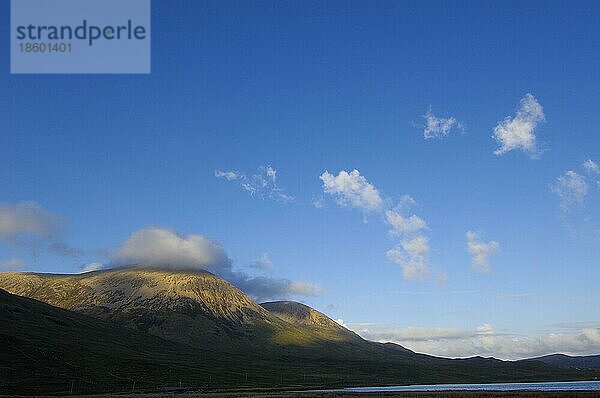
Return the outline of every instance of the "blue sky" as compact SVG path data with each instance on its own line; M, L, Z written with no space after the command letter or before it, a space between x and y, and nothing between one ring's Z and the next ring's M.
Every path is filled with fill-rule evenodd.
M419 351L448 356L489 355L514 358L559 351L579 354L600 353L600 292L600 222L599 187L600 141L596 117L600 105L599 6L597 2L385 2L222 2L152 1L152 73L148 75L10 75L8 50L0 57L0 159L0 263L4 269L50 272L78 272L87 264L116 265L126 260L149 260L148 247L156 244L174 265L202 267L223 273L252 291L252 282L279 282L273 296L292 297L312 305L371 339L396 341ZM9 37L8 17L0 19L1 36ZM0 3L0 15L9 15L8 1ZM397 214L395 231L389 213Z

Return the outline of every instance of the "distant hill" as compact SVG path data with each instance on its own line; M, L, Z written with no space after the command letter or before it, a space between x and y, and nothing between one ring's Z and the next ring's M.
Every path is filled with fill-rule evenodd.
M215 275L201 271L176 271L137 267L131 267L74 275L23 273L0 273L0 288L10 291L0 296L0 393L53 393L67 395L73 382L77 392L129 391L133 388L155 390L180 385L210 390L217 388L323 388L343 386L442 383L571 380L590 379L600 375L598 371L567 370L536 361L507 362L490 358L446 359L415 353L396 344L368 342L311 307L288 301L257 304L232 285Z
M571 356L563 354L553 354L549 355L540 357L534 359L541 361L547 364L564 368L585 369L589 369L600 370L600 355L584 356Z
M352 341L359 342L364 341L358 335L342 326L322 313L310 307L303 304L291 301L278 301L262 303L260 305L272 314L284 321L293 325L305 331L310 334L318 335L323 340L346 342Z

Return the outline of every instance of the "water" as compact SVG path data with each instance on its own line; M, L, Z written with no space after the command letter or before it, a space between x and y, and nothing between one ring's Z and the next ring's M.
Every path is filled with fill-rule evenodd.
M600 391L600 381L578 381L574 382L552 382L530 383L500 383L478 384L447 384L425 385L392 386L382 387L356 387L337 390L327 390L331 392L358 392L362 393L369 392L402 392L431 391Z

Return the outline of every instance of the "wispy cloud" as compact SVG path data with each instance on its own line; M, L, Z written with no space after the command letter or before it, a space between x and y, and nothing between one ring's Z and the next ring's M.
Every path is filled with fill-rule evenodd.
M596 162L591 159L586 159L588 160L584 161L582 165L587 172L591 174L600 174L600 166Z
M423 235L415 235L403 239L396 245L386 253L387 257L393 262L401 266L403 273L403 278L407 280L422 281L426 280L430 274L430 270L428 262L428 257L430 250L428 238Z
M61 234L65 227L65 223L64 219L46 210L34 201L26 201L14 204L8 203L4 203L0 204L0 239L7 241L14 241L20 237L29 236L33 236L48 239L54 238Z
M425 281L433 274L428 263L428 259L430 250L428 237L423 233L428 229L425 220L414 214L410 215L406 214L416 203L412 197L405 195L400 199L397 206L390 208L389 204L391 201L383 198L379 190L355 169L350 172L343 170L336 176L326 171L320 176L325 194L333 196L338 204L343 207L350 207L360 210L365 214L372 212L377 212L382 216L385 223L390 226L389 235L395 238L399 238L399 242L385 253L388 259L402 268L403 279L413 281ZM437 279L442 285L447 279L446 274L435 273Z
M278 186L277 181L277 171L270 165L258 167L258 173L248 176L246 174L236 171L229 171L215 170L214 175L218 178L222 178L236 184L249 194L251 197L263 200L268 199L283 203L293 202L296 199L291 195L287 194L284 189Z
M227 171L215 170L215 177L220 178L224 178L229 181L234 181L236 180L245 178L246 177L237 172L233 171Z
M598 179L600 174L599 165L591 159L587 159L580 165L582 169L580 173L574 169L566 171L555 179L549 186L550 191L558 197L562 213L560 216L564 226L571 237L594 244L600 243L600 229L596 212L597 196L600 191L600 180Z
M497 155L503 155L513 150L521 150L528 154L531 158L538 158L541 152L538 146L535 131L539 123L543 122L545 119L543 108L532 94L528 93L521 100L515 117L507 117L494 128L493 136L500 146L494 153Z
M253 261L249 264L250 268L251 268L264 271L273 271L274 267L273 263L268 254L268 253L264 252L255 260Z
M560 199L562 209L567 210L575 205L583 203L588 191L588 185L586 182L584 177L573 171L566 171L563 175L558 177L555 182L551 186L551 191L557 195Z
M44 252L61 257L77 258L82 255L83 251L70 245L63 241L62 236L66 228L66 219L47 210L34 201L25 201L17 203L0 203L0 240L7 244L29 252L34 255Z
M427 139L438 138L438 139L447 137L450 133L452 129L464 130L463 123L451 116L447 118L437 117L433 114L431 106L423 117L426 123L424 127L423 134L424 138Z
M313 195L313 199L312 197L311 203L315 208L320 209L324 208L325 206L325 200L323 196L324 195Z
M408 215L412 207L416 205L416 201L412 197L405 195L401 199L396 207L386 210L384 215L385 221L391 228L389 231L390 236L399 238L400 240L392 249L388 250L386 254L389 260L397 264L402 268L404 280L423 281L429 278L432 274L431 268L429 264L429 256L430 250L429 239L425 234L428 229L427 223L420 217L415 214ZM444 284L447 279L446 274L436 273L439 284Z
M466 234L467 244L467 248L472 257L472 269L477 272L488 273L492 270L489 265L489 258L495 254L500 250L500 244L494 240L486 243L481 241L478 233L471 231L467 231Z

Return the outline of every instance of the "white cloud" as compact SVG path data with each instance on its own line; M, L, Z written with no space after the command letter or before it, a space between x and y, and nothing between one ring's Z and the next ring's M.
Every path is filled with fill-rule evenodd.
M67 224L65 219L48 211L35 202L31 201L24 201L17 203L0 203L0 240L19 249L27 251L36 256L43 252L62 257L69 257L75 259L84 252L60 240Z
M293 196L286 194L284 189L280 188L276 183L277 176L277 172L271 165L258 167L258 173L250 176L236 171L227 171L215 170L215 177L222 178L235 183L248 193L251 197L263 200L268 199L283 203L293 202L295 199Z
M215 271L229 266L230 260L220 245L202 235L190 235L186 236L180 235L171 229L155 227L147 227L133 233L121 246L114 255L120 264L139 264L143 265L179 268L197 268Z
M402 240L401 244L404 250L412 256L420 256L425 255L429 252L429 248L428 239L423 236L417 236L411 239Z
M401 236L407 234L412 234L420 231L427 228L426 222L422 219L414 214L409 217L405 217L401 215L401 214L394 210L387 210L385 213L385 217L388 224L392 225L392 229L389 233L393 236Z
M402 209L407 210L417 203L409 196L405 195L401 200L398 206L385 212L385 222L391 226L389 233L392 236L401 238L400 242L386 253L389 260L401 266L404 280L419 281L424 281L432 274L428 263L428 256L430 251L428 238L421 232L427 229L427 224L423 219L414 214L410 216L403 216L401 213ZM443 274L437 275L438 283L445 283L448 277Z
M467 231L466 234L468 250L472 257L472 269L477 272L485 273L490 272L489 258L500 250L500 244L494 240L487 243L481 242L480 238L478 233L471 231Z
M415 237L403 240L386 253L388 258L393 262L401 266L403 273L403 278L407 280L418 281L424 281L429 277L430 271L428 263L429 246L428 239L424 236L420 235Z
M400 341L404 342L443 339L453 339L470 337L473 333L453 328L438 328L418 327L412 326L404 328L382 327L370 324L351 324L349 326L363 337L367 339L376 341L395 342Z
M276 182L276 170L269 165L265 169L266 174L269 179L274 183Z
M563 353L571 355L587 355L596 354L600 349L600 328L586 328L575 332L563 333L548 333L537 336L522 336L505 333L498 333L491 324L485 323L472 330L464 330L452 328L436 328L414 327L401 328L389 327L372 324L351 324L347 326L366 339L383 342L393 342L420 353L446 357L492 356L496 358L514 360L535 357L555 353Z
M559 196L563 210L567 210L572 206L583 202L588 191L588 186L583 176L580 175L573 171L566 171L563 175L558 177L555 183L551 185L551 191Z
M545 117L542 106L538 102L532 94L528 93L522 98L515 118L508 117L498 123L493 132L493 136L500 146L494 153L497 155L502 155L510 151L519 149L530 155L533 158L539 157L540 153L536 140L535 130L538 124L544 121Z
M311 203L315 208L320 209L325 207L325 200L323 196L321 195L319 196L313 196Z
M336 319L335 322L339 324L341 326L345 328L349 328L348 327L344 322L343 319Z
M17 258L14 258L3 261L0 261L0 271L15 271L23 269L25 265L23 261Z
M98 271L104 269L104 265L100 263L96 262L92 262L94 263L90 263L86 264L81 268L80 273L85 273L89 272Z
M600 167L597 163L590 159L589 159L585 161L584 161L582 165L587 172L591 174L600 174Z
M341 206L355 208L361 210L365 213L375 211L383 211L383 221L390 226L389 236L400 238L398 243L385 253L387 258L402 268L403 279L413 281L425 281L432 275L436 277L437 283L442 284L447 283L447 275L439 272L432 272L428 263L429 251L429 240L422 232L427 229L427 224L423 219L414 214L409 216L402 214L416 204L415 200L407 194L403 196L396 207L390 208L386 206L391 201L383 199L378 189L365 178L355 169L349 173L343 170L339 172L337 176L333 175L326 171L319 177L323 182L324 192L335 197L337 203Z
M182 235L171 229L158 227L148 227L134 232L116 251L113 255L114 264L118 266L135 265L140 265L161 268L184 269L197 269L210 271L225 279L256 300L282 299L292 296L310 296L319 294L321 290L319 286L313 284L281 278L275 278L260 276L253 276L241 271L233 270L232 262L221 245L217 242L199 234Z
M241 174L238 173L234 171L227 171L215 170L214 175L218 178L224 178L228 180L229 181L233 181L239 179L241 179Z
M445 118L440 117L436 117L432 112L431 106L423 117L427 123L424 127L423 134L425 139L438 138L443 138L449 135L453 128L463 129L462 123L457 120L453 117Z
M476 329L477 334L484 335L489 335L494 334L494 329L492 325L488 323L485 323L485 324L478 326Z
M409 195L405 194L406 195L402 195L397 205L394 209L395 211L400 212L405 212L409 211L412 207L416 206L417 204L416 200Z
M298 281L291 281L288 286L288 291L292 294L303 296L314 296L318 295L322 293L322 288L317 285L310 283Z
M275 268L274 267L273 263L268 254L268 253L265 252L260 254L259 258L251 262L249 266L254 269L271 271Z
M365 212L376 211L382 208L384 202L377 189L362 176L358 170L354 169L349 173L343 170L339 172L337 176L333 175L326 171L319 177L323 183L324 192L335 197L337 203L341 206L357 208Z
M11 241L24 235L39 237L46 239L50 239L60 234L64 228L65 221L62 218L51 213L44 209L38 204L32 201L27 201L14 204L6 203L0 204L0 238L7 241Z

